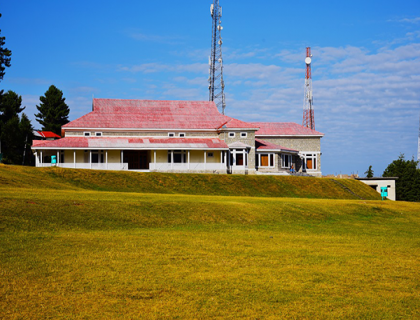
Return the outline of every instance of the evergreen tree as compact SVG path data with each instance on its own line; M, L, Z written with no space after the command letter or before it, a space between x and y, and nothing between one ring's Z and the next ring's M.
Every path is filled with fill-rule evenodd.
M61 136L61 127L65 124L69 122L68 118L69 112L69 108L65 102L65 98L63 98L63 92L57 88L52 84L46 92L45 91L45 96L40 97L41 104L36 106L39 112L40 113L35 114L37 120L42 126L42 131L51 131Z
M0 80L2 80L5 74L5 68L11 66L11 51L6 48L2 47L5 45L5 37L0 37ZM1 90L0 95L4 92L2 91ZM0 13L0 19L2 15ZM0 33L1 35L1 31L0 29Z
M29 119L25 113L22 113L22 115L19 123L20 139L20 146L21 150L19 150L22 155L23 159L22 160L22 165L32 165L32 154L31 147L33 139L33 131L34 129Z
M401 154L398 159L393 161L385 170L382 177L399 177L396 181L396 199L404 201L420 201L420 171L417 167L419 162L413 159L411 160L405 160L404 154Z
M367 178L372 178L374 175L374 173L372 169L372 168L371 164L368 169L365 173Z
M13 91L9 91L2 95L0 101L0 133L1 147L3 155L2 163L18 164L22 163L24 145L23 134L21 130L25 129L25 135L29 134L27 130L31 130L29 138L32 138L32 127L28 118L23 114L21 119L19 119L19 113L23 111L26 107L21 107L22 98ZM27 126L29 121L29 127Z

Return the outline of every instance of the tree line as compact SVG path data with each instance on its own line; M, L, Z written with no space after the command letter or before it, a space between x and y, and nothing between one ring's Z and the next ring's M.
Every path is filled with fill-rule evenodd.
M404 154L401 154L398 159L389 164L382 174L382 177L397 177L396 184L396 200L405 201L411 201L420 202L420 174L419 161L415 161L414 157L410 160L406 160ZM367 178L374 178L374 173L371 165L365 173Z
M10 90L6 92L0 89L0 146L1 162L8 164L32 164L32 154L30 149L34 137L33 133L34 129L28 117L23 111L25 108L22 104L22 97L15 92ZM70 110L63 96L63 92L52 84L41 98L40 96L40 104L36 106L38 113L35 115L37 122L42 126L41 131L51 131L61 136L61 126L69 122L68 117ZM0 35L0 83L3 79L7 68L11 67L11 61L12 51L5 47L5 37Z

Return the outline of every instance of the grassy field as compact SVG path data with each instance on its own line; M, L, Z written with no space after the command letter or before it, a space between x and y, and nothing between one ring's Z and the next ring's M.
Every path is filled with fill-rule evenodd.
M367 200L342 200L272 197L259 197L145 193L133 192L97 191L90 186L83 188L81 183L67 183L64 178L68 172L37 172L32 168L0 167L0 179L9 181L0 185L0 319L226 319L420 319L420 203ZM33 181L23 188L18 181ZM103 182L101 189L116 188ZM85 170L86 181L95 180ZM112 180L104 172L102 181Z
M36 188L107 191L126 192L172 194L219 195L230 196L314 198L335 199L352 199L381 200L380 195L370 187L356 180L285 176L260 176L195 174L142 173L115 171L83 170L64 169L55 167L41 168L0 165L0 184L4 187ZM338 181L352 191L351 193L333 181Z

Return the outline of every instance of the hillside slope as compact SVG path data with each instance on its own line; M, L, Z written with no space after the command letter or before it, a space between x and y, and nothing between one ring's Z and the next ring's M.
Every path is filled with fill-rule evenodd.
M255 176L233 175L187 174L165 173L147 173L116 171L82 170L55 168L41 168L0 165L0 188L9 187L46 189L69 190L78 190L82 189L89 190L127 192L173 194L210 195L235 196L268 197L314 198L323 199L353 199L380 200L380 195L370 187L356 180L340 179L341 184L346 186L351 192L343 188L340 184L334 183L334 179L286 176Z

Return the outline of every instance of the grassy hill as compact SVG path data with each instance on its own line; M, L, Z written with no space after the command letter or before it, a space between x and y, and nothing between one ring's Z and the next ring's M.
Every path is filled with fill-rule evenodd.
M293 190L294 198L267 196L287 185L298 185L298 181L273 179L277 189L266 191L249 181L238 192L249 193L253 190L265 196L203 195L198 192L214 192L208 179L227 178L236 176L186 175L183 181L192 183L195 188L177 185L185 194L177 193L171 183L176 175L117 173L28 168L0 166L0 319L309 319L420 319L420 204L416 203L353 199L310 199ZM169 188L153 186L150 181L158 178ZM307 183L332 180L303 178ZM194 182L195 176L205 180L203 188L199 188L202 182ZM323 197L332 196L327 189ZM268 177L239 177L244 179Z
M65 169L52 167L48 168L41 168L0 165L0 183L4 186L26 188L41 188L78 190L82 189L104 191L175 194L216 195L231 196L276 197L343 199L354 199L379 200L380 196L377 192L367 185L356 180L285 176L256 176L234 175L186 174L150 173ZM344 184L351 192L344 188Z

